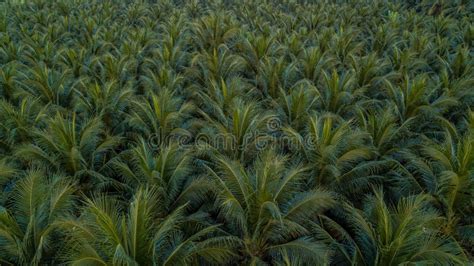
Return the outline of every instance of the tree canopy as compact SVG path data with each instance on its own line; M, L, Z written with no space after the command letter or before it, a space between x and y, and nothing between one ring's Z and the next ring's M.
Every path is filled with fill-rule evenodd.
M345 0L331 1L275 0L256 1L246 0L136 0L47 0L9 1L0 4L0 265L468 265L474 257L474 6L472 1L456 0Z

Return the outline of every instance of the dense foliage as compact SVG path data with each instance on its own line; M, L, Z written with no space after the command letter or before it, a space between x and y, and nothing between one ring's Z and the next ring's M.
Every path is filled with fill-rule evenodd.
M474 111L474 9L471 1L311 1L190 1L38 0L1 4L0 33L0 265L43 265L64 263L78 265L184 265L193 264L296 265L332 265L465 264L472 260L474 240Z

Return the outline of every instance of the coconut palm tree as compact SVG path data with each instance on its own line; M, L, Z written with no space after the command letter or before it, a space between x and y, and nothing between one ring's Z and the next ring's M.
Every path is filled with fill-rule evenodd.
M203 151L209 151L213 154L222 154L234 158L238 158L245 163L245 156L254 155L262 145L271 140L267 132L271 129L268 123L274 116L270 113L262 113L260 108L253 102L245 102L238 99L230 108L229 114L220 116L216 120L204 112L199 112L207 122L197 137L197 147Z
M116 128L123 125L124 118L126 117L125 111L129 106L129 102L128 102L133 95L133 90L128 86L121 87L117 82L112 81L106 84L100 85L96 81L95 83L81 82L80 88L75 89L76 96L74 100L74 104L76 113L80 113L87 117L100 117L107 128L115 129Z
M74 193L76 189L73 183L66 177L58 175L47 176L41 170L30 170L19 180L15 184L12 191L8 195L8 199L3 206L0 206L0 249L1 253L0 260L2 264L11 265L27 264L30 265L40 265L50 263L54 255L61 246L56 240L60 221L72 217L74 208Z
M157 206L163 213L167 213L183 205L188 204L188 210L192 207L198 208L209 199L208 195L211 190L211 184L208 180L201 177L193 177L194 166L192 162L193 158L190 151L179 146L179 143L172 143L168 146L157 147L150 143L141 140L135 148L125 151L113 161L113 167L122 178L126 191L133 193L139 186L148 186L156 190L157 195L160 197L161 206Z
M252 34L254 35L247 36L243 39L237 45L238 49L241 50L242 56L245 60L249 69L253 72L253 75L258 75L262 64L265 59L271 57L279 52L278 46L275 40L272 36L264 36L258 35Z
M70 241L64 251L63 255L68 263L79 265L106 265L110 264L131 265L139 265L157 263L163 265L183 265L206 261L216 263L223 263L234 255L231 249L232 243L237 241L232 237L221 234L217 226L211 226L199 225L190 235L179 228L190 219L184 216L183 207L178 208L168 215L162 216L156 209L159 203L159 197L155 189L138 188L129 204L125 204L116 198L103 195L96 195L92 198L87 199L82 214L78 219L66 220L61 224L70 236Z
M309 168L288 163L288 159L273 152L267 152L260 155L251 168L247 169L237 161L220 156L215 158L215 168L208 167L209 172L215 178L217 197L216 203L219 210L219 215L225 221L229 231L241 239L240 248L244 255L242 263L256 264L269 263L287 263L291 262L295 264L316 263L327 259L328 251L326 247L314 239L311 233L311 227L306 223L332 206L335 202L332 193L321 189L304 190L302 183Z
M445 141L440 144L433 143L422 148L422 154L430 160L429 168L433 174L433 176L436 187L432 193L436 200L436 205L446 218L445 224L443 228L445 234L454 236L462 241L468 247L474 240L468 225L471 218L469 214L472 212L472 193L474 184L472 176L472 172L474 160L473 141L472 136L467 135L455 142L448 132Z
M364 88L358 88L353 85L354 81L352 73L348 73L340 75L334 70L330 76L327 72L323 74L324 78L324 87L319 89L320 99L319 98L320 105L320 109L325 111L334 113L340 115L344 115L355 107L358 107L353 104L360 98L363 97L364 92Z
M250 100L259 94L254 91L256 90L250 90L251 86L248 84L241 78L236 77L226 80L226 81L222 79L219 81L210 80L209 86L201 87L196 86L196 92L194 96L194 101L203 113L205 113L204 117L208 116L213 119L219 121L224 121L231 115L233 107L236 104L243 101Z
M70 83L68 78L69 72L65 71L61 73L58 71L50 68L43 64L39 63L29 69L29 74L22 73L23 77L18 82L20 89L17 93L21 95L30 96L34 98L40 98L45 103L51 103L60 106L68 106L72 92Z
M324 53L317 47L310 47L303 50L300 56L301 64L300 68L303 73L305 78L315 82L319 79L317 78L322 75L324 69L331 68L334 64L334 59L328 56L329 53Z
M211 80L218 81L222 79L226 80L236 76L245 69L245 62L242 57L237 54L233 54L229 47L223 44L210 51L196 52L191 61L192 67L187 71L192 77L203 85L205 85Z
M0 71L0 76L1 92L2 98L4 98L8 100L13 98L15 93L17 92L18 77L19 73L18 72L18 68L17 64L13 63L9 63L11 64L5 64Z
M36 98L25 97L16 105L0 99L0 110L1 112L0 117L2 121L1 131L4 137L1 139L2 147L11 151L15 145L22 144L27 141L30 141L33 135L32 133L32 129L42 126L43 121L49 113L49 106L44 106L40 104L40 100Z
M203 50L211 51L215 50L220 46L227 43L230 43L237 34L239 30L239 28L235 26L232 15L227 14L214 14L203 17L194 22L193 29L194 33L193 35L197 44L199 44L199 48Z
M38 129L34 131L33 141L30 143L26 143L15 149L15 157L26 163L42 168L54 171L63 172L76 177L86 184L109 184L111 180L105 175L108 161L113 157L114 152L114 148L120 144L120 137L107 135L104 128L104 124L97 118L80 121L75 113L68 118L58 114L54 117L48 120L46 129Z
M278 57L271 57L265 60L264 63L259 71L260 74L255 78L256 80L257 87L265 96L269 96L275 100L278 96L280 88L288 89L289 88L300 79L299 76L299 72L297 66L297 62L288 62L283 55Z
M452 239L439 234L439 224L442 220L438 213L429 205L429 201L425 195L410 196L402 199L393 206L387 204L384 199L384 192L375 189L374 195L368 196L364 201L363 209L359 210L350 206L346 206L348 213L343 216L349 219L350 228L354 233L353 242L357 247L353 249L361 252L353 252L352 262L358 264L381 265L397 265L401 263L425 263L432 261L449 264L462 264L466 262L466 258L461 247Z
M444 95L438 97L434 100L430 100L430 96L429 93L435 93L435 91L428 90L427 80L423 77L418 78L410 82L409 77L405 77L404 83L398 88L393 87L390 82L386 82L388 95L396 105L398 115L401 121L405 122L409 119L414 117L421 113L425 113L433 115L440 114L448 107L457 104L456 100L448 96Z
M158 94L152 93L148 96L141 97L132 102L132 112L127 120L131 128L133 128L138 132L147 138L155 138L158 146L167 142L172 134L186 133L185 129L180 128L195 107L191 102L184 102L182 98L176 96L174 92L168 89L165 89Z
M281 115L282 121L291 127L297 130L302 130L304 127L310 113L315 110L316 105L319 98L319 92L313 84L307 80L303 79L295 84L289 91L280 88L280 94L275 105Z
M308 127L300 133L292 128L284 128L283 130L288 139L291 148L306 161L312 172L309 184L313 187L317 187L321 186L328 187L342 193L354 193L368 189L372 183L382 178L381 171L388 167L389 162L382 160L376 160L376 152L369 140L369 135L365 132L353 129L350 122L345 121L338 117L330 114L319 116L315 115L309 116L307 121Z

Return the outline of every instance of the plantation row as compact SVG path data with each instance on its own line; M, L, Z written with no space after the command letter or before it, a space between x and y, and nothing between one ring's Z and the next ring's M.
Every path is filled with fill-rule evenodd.
M0 265L223 265L395 265L416 263L422 265L467 265L474 253L474 5L468 1L290 1L204 1L35 0L24 3L4 3L0 14Z

